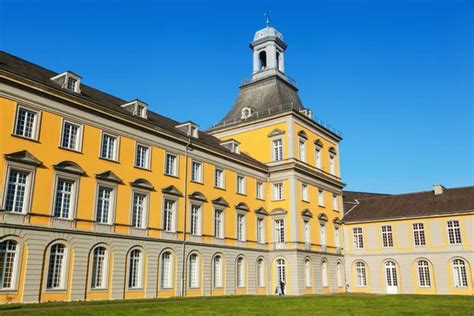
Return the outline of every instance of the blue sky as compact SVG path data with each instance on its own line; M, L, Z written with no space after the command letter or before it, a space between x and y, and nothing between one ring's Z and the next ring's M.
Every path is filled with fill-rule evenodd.
M272 10L271 24L282 32L289 47L286 54L286 72L297 81L303 103L317 116L343 132L341 172L349 190L398 193L431 189L432 184L439 183L449 187L470 185L474 183L473 79L474 1L431 1L427 0L371 1L182 1L25 1L0 0L0 49L59 72L71 70L81 75L85 83L125 99L139 98L147 102L153 110L180 121L193 120L205 128L221 119L236 100L240 81L251 74L251 52L248 45L256 31L265 25L263 12Z

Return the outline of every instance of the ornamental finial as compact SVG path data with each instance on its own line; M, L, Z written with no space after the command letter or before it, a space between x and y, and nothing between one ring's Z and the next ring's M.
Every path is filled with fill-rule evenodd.
M266 10L268 11L264 13L264 15L266 18L266 26L269 27L270 21L270 16L271 12L270 10Z

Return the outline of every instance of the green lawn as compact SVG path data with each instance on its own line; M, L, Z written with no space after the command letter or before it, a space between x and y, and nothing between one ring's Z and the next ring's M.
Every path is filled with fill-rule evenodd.
M220 315L224 314L255 315L299 315L303 314L340 315L376 315L422 314L427 315L474 315L474 297L468 296L433 296L411 295L349 295L342 295L304 296L294 297L262 296L238 296L187 298L183 299L177 298L153 300L141 300L63 303L25 304L0 305L0 315L118 315L145 315L149 316L158 314L167 315Z

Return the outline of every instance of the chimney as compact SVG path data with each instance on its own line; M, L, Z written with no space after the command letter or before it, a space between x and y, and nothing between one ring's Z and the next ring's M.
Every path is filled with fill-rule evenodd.
M437 195L441 195L446 189L443 185L439 184L435 184L434 186L433 184L434 194Z

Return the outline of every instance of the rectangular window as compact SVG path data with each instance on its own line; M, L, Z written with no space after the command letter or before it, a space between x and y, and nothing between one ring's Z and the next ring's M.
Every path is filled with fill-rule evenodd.
M364 263L362 262L356 262L356 273L357 287L366 287L367 285L366 271L366 267Z
M256 198L259 199L264 199L264 189L263 184L264 183L256 181Z
M324 206L325 202L324 204L324 191L320 189L318 189L318 205L320 206Z
M277 244L284 243L285 241L285 227L284 220L282 219L277 219L279 220L275 220L275 241Z
M7 239L0 243L0 290L15 289L16 285L15 285L17 277L17 252L17 242L11 239Z
M192 161L191 174L191 181L202 183L203 182L202 177L202 163L194 161Z
M333 175L335 175L335 156L331 155L330 156L330 173Z
M357 228L353 228L353 244L354 248L359 249L360 249L364 248L363 235L362 228L360 227L355 227Z
M339 210L338 203L338 198L337 194L334 194L332 195L333 199L333 210L337 211Z
M264 219L262 218L257 218L257 243L265 243L264 232Z
M424 224L422 223L414 223L413 226L413 232L414 242L415 246L424 246L426 243L424 229Z
M299 142L299 158L302 162L306 162L306 153L305 146L306 148L305 141L301 139L300 139Z
M244 176L237 175L237 193L241 194L245 194L246 192L246 185L245 180L246 180Z
M384 248L388 248L393 247L393 243L392 226L389 225L385 225L381 227L382 233L382 238L383 246Z
M452 220L447 222L448 232L449 242L451 245L456 244L461 244L461 237L460 226L459 221L455 220Z
M310 244L311 242L310 229L310 225L308 220L304 220L303 223L304 236L304 240L305 244Z
M216 208L215 213L215 221L214 225L215 233L215 237L220 238L224 238L224 215L223 210L217 210Z
M167 153L166 156L165 173L166 175L177 176L177 156L172 154Z
M92 275L92 282L91 287L95 289L99 289L106 288L106 284L105 283L106 279L107 259L106 255L107 253L106 249L100 246L95 248L93 252Z
M200 235L200 217L201 207L198 205L191 204L191 218L190 229L190 233L194 235Z
M274 184L273 185L273 200L283 200L283 183L276 183Z
M72 215L74 199L73 195L74 191L75 183L74 181L58 178L56 188L54 208L54 217L65 219L71 219Z
M5 206L5 210L8 211L18 213L25 213L27 209L26 200L27 202L29 172L22 171L11 169L9 173L8 180L6 197Z
M61 147L77 151L79 151L81 146L80 144L81 140L81 126L65 121L64 120L63 126L61 142Z
M18 107L15 125L14 132L15 135L20 136L27 138L33 139L37 139L38 123L38 112L33 111L22 107Z
M76 92L76 88L77 80L72 78L68 78L66 88L67 89L74 92L75 90Z
M272 141L273 151L273 160L275 161L279 161L283 160L283 143L282 139L276 139Z
M302 184L302 200L307 202L308 200L309 202L308 186L307 184Z
M246 227L245 222L245 215L241 214L237 214L237 240L241 241L245 241L245 231Z
M146 200L146 195L138 193L134 193L133 196L132 222L132 227L139 228L145 228L146 226L145 220L147 211Z
M113 189L108 187L103 186L99 186L98 189L97 203L96 218L97 223L110 224L110 219L112 211L113 201Z
M165 199L164 204L164 212L163 229L168 232L172 232L174 231L175 201Z
M215 187L220 188L224 188L224 171L221 169L217 169L216 167L215 172Z
M325 246L327 245L326 230L326 225L320 225L320 234L321 246Z
M322 162L321 149L320 147L316 147L315 151L316 165L317 168L320 169L322 168Z
M136 149L135 166L140 168L149 169L150 167L150 148L146 146L139 144L137 144Z
M64 288L65 272L65 261L66 259L65 246L61 244L54 244L50 249L49 263L48 267L47 286L46 284L47 289L60 289Z
M102 137L102 139L101 158L103 158L111 160L117 160L117 137L107 134L104 133Z
M339 226L335 226L334 228L335 244L336 247L339 248L341 247L340 242L340 233Z

